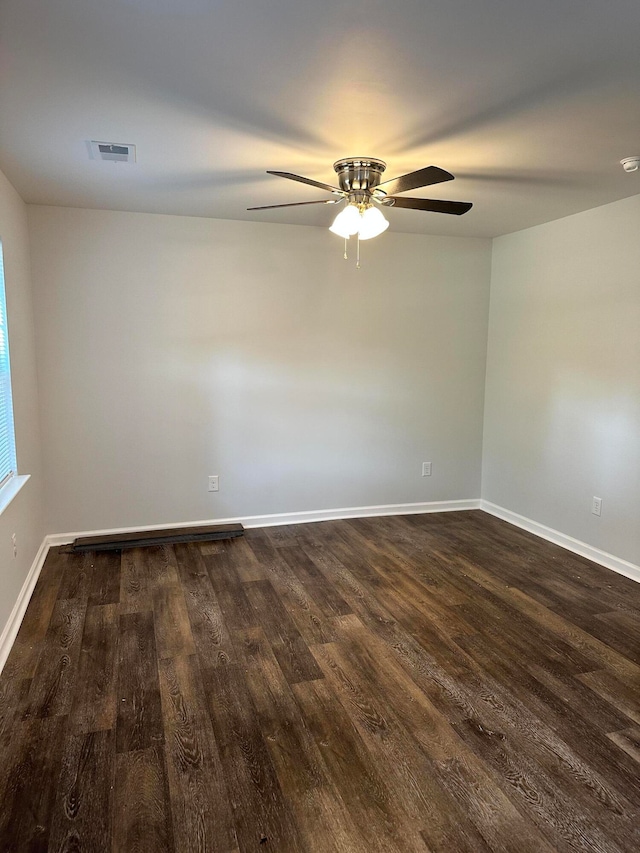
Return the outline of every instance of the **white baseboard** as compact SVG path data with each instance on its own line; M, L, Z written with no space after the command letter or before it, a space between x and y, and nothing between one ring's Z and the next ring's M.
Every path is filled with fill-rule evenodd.
M205 520L96 530L49 535L48 540L51 547L68 544L81 537L105 536L170 528L179 528L217 524L241 523L247 528L275 526L364 517L417 514L480 509L480 499L469 499L432 502L385 505L318 510Z
M106 535L163 529L169 527L180 528L210 524L241 523L248 528L307 523L354 518L459 511L480 509L640 583L640 567L488 501L477 499L460 500L344 508L207 520L122 528L108 529L49 535L43 540L8 620L0 636L0 673L4 666L16 637L36 583L50 547L68 544L80 537Z
M487 501L482 500L479 507L484 511L553 543L640 583L640 567L611 554L535 521Z
M12 647L25 614L34 589L49 550L50 545L49 538L45 537L42 542L22 587L6 624L0 636L0 673L3 669Z
M414 503L322 510L197 521L107 529L48 535L43 540L7 622L0 636L0 673L4 667L16 637L47 555L50 548L71 543L77 538L83 537L147 531L171 528L180 528L210 524L241 523L247 528L305 523L361 517L414 514L480 509L480 499L422 503Z

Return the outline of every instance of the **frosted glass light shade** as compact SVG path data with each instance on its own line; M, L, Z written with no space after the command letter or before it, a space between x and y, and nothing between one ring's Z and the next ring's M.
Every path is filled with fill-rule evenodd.
M389 227L389 223L385 218L379 209L375 207L368 207L361 216L359 231L359 236L360 240L366 240L377 236L384 232Z
M361 218L357 205L349 204L338 214L329 230L345 239L357 233L361 225Z

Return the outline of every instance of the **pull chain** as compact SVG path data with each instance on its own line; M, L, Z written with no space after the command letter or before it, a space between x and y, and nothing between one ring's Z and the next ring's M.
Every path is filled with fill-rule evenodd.
M357 235L357 257L356 268L360 270L360 241L359 232Z
M346 261L348 259L347 250L347 239L345 236L344 241L344 254L343 256Z

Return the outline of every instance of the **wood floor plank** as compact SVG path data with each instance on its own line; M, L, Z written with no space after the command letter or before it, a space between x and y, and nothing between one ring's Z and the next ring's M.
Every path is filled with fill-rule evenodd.
M350 562L348 554L332 544L330 548L320 551L309 549L309 553L331 582L338 586L364 624L388 644L405 667L411 671L414 678L420 679L428 696L454 720L468 715L480 714L474 704L469 701L468 692L461 690L462 678L467 679L473 685L478 681L470 665L455 650L455 646L447 635L439 643L438 636L431 631L426 620L420 618L409 602L403 602L395 596L395 602L405 608L406 619L418 628L422 637L422 643L403 626L381 602L389 603L394 596L392 587L384 583L383 578L359 560ZM337 561L334 553L341 553L341 561ZM366 579L373 571L372 584ZM349 563L348 570L341 562Z
M499 731L503 748L515 744L520 751L525 751L555 780L562 779L569 790L577 786L573 796L584 801L586 810L601 807L603 819L618 815L626 819L640 804L633 780L635 770L625 756L616 756L605 736L566 703L551 693L524 670L512 661L503 660L499 663L481 643L471 646L467 637L461 645L477 662L488 664L493 678L503 685L518 685L517 690L504 687L495 693L503 700L493 728ZM456 727L463 737L474 738L487 732L487 726L480 725L472 717Z
M593 618L585 620L588 625L590 632L608 645L616 649L635 663L640 665L640 631L639 620L637 616L619 611L607 613L598 613Z
M156 745L144 749L118 753L116 757L116 766L112 829L112 853L170 853L177 849L174 844L162 745Z
M145 548L146 564L146 574L150 588L153 593L161 589L179 584L179 570L174 548L167 544L150 546ZM195 552L200 552L198 546Z
M333 617L352 613L351 607L330 584L326 583L323 575L302 549L296 546L281 549L281 554L285 561L300 580L303 586L315 603L326 616Z
M640 725L640 682L634 690L633 685L623 681L610 672L604 669L578 675L577 678L599 696L634 722Z
M197 658L193 656L161 660L160 665L160 679L165 737L165 748L175 844L177 850L198 853L230 853L236 849L236 838L226 784L217 746L206 707L206 702Z
M4 673L0 681L0 755L7 750L13 738L13 732L14 728L24 716L26 710L31 683L31 679L21 679L16 675Z
M637 853L640 843L640 585L480 511L347 520L247 530L244 537L217 543L183 543L100 554L50 550L0 682L0 849L15 853L165 851L169 853L334 853Z
M298 538L300 531L300 525L278 525L280 526L268 527L263 529L262 533L265 538L269 540L274 547L278 548L290 545L297 545L299 540Z
M117 685L119 618L116 604L87 607L82 640L77 679L69 722L70 728L76 733L87 733L114 728L118 705Z
M86 599L81 598L58 600L55 604L36 671L32 680L29 701L25 716L30 717L45 717L69 714L71 708L77 676L77 670L86 610Z
M214 554L223 553L225 549L226 545L226 541L215 541L213 542L203 542L199 543L199 550L203 556L209 556Z
M2 806L0 813L0 851L27 851L37 853L46 853L52 824L66 723L66 718L61 715L44 719L30 719L15 726L13 733L13 742L5 752L0 772L0 790Z
M589 657L575 651L571 644L561 641L551 633L547 632L541 637L541 629L508 602L502 599L487 588L479 589L478 583L472 575L472 568L468 562L451 554L448 559L450 582L464 597L454 605L457 614L461 614L463 618L455 616L450 606L444 610L442 620L438 624L438 631L449 634L448 626L462 626L462 633L473 633L481 626L494 625L503 636L508 634L509 642L521 650L529 658L539 654L541 666L559 659L566 667L572 660L576 671L587 671L594 668L594 663ZM433 605L431 600L421 595L412 573L404 572L400 579L405 586L407 600L424 602L424 610L429 613L429 620L433 621ZM407 559L412 553L412 548L403 543L394 545L394 562L400 557ZM454 574L450 573L453 566L459 570ZM394 578L387 568L387 577Z
M608 736L614 743L629 755L640 765L640 726L634 726L626 730L609 733Z
M628 724L628 718L623 713L592 691L577 677L551 672L538 666L524 661L524 668L562 703L565 709L569 708L572 714L579 714L594 730L606 733L617 730ZM552 699L553 707L560 707Z
M228 562L232 565L237 575L241 582L249 582L263 580L267 578L264 568L251 548L248 541L243 537L228 543L224 553Z
M530 816L547 835L552 837L555 849L562 853L578 850L584 853L619 853L623 849L616 842L616 836L630 838L636 817L633 811L626 812L613 801L620 812L617 816L617 825L610 815L605 824L600 814L596 820L583 798L576 793L572 799L562 798L559 793L563 786L558 784L522 749L504 747L503 738L489 735L475 727L456 724L456 729L503 782L503 788L521 811Z
M182 585L180 581L180 573L174 550L165 544L147 549L147 573L151 589L150 596L152 602L156 640L156 647L159 659L195 654L195 646Z
M458 847L458 833L452 817L457 816L453 801L435 781L435 769L426 756L415 749L414 743L387 703L371 693L368 685L349 663L340 643L315 646L313 650L333 690L337 695L368 750L373 764L388 768L385 779L396 814L396 821L409 847L417 847L416 837L421 834L425 838L425 825L432 850L443 847L437 841L444 840L451 847ZM443 816L448 822L443 827Z
M324 677L292 619L289 616L269 580L246 583L247 594L259 622L263 628L282 670L290 684Z
M150 612L125 614L120 617L119 654L116 733L117 732L117 752L144 751L163 741L163 730L153 618Z
M113 731L101 731L77 735L69 735L65 741L62 758L62 768L56 791L56 801L49 845L51 851L73 851L77 853L111 853L113 814L113 788L115 769L115 737Z
M225 666L234 660L233 646L218 599L214 591L204 560L197 546L193 544L181 544L174 547L180 580L183 590L194 644L202 663L208 667L215 666Z
M89 606L116 604L119 603L121 579L121 553L117 552L104 552L91 554L91 574L89 590Z
M422 850L423 844L411 832L407 838L383 773L378 769L343 707L336 703L330 688L324 679L297 683L291 686L297 702L302 710L322 756L333 785L340 795L367 849L376 850L384 838L385 850L394 852Z
M120 614L150 610L152 605L148 561L150 549L142 548L125 549L121 553L120 598L119 610Z
M464 560L465 570L481 585L495 594L504 598L533 621L539 632L544 636L551 634L564 641L567 645L584 654L585 658L595 661L596 667L615 672L624 682L640 689L640 667L596 637L556 613L530 596L519 587L506 584L493 574L474 563Z
M283 853L304 853L305 849L289 807L285 799L261 732L242 670L236 663L222 667L203 669L203 678L209 712L218 746L232 805L239 848L242 852L257 849L262 842Z
M545 669L552 671L560 669L569 675L590 671L597 667L597 662L572 646L520 614L517 619L509 618L516 609L503 601L481 585L475 585L478 596L474 605L460 605L459 609L468 623L473 626L475 630L496 636L509 646L513 653Z
M368 704L355 703L361 720L360 728L381 741L376 751L379 763L390 768L394 776L394 790L404 791L403 802L418 801L425 826L421 833L432 850L445 852L449 849L516 849L520 851L550 850L541 833L523 817L502 792L497 782L473 753L461 740L454 728L429 700L411 677L393 657L391 650L356 618L347 618L340 621L341 643L317 649L331 671L326 673L338 690L341 684L348 687L347 696L375 697L379 710L377 716L385 725L369 726L368 721L371 714ZM469 803L466 786L462 791L450 784L449 770L452 760L457 761L456 775L464 775L475 791L482 791L482 802ZM393 761L384 753L391 748ZM406 787L409 781L416 791Z
M500 728L500 716L496 717L496 708L504 708L505 691L494 683L491 689L471 680L466 683L459 677L455 681L450 678L447 670L441 668L440 662L431 660L423 648L416 648L414 639L407 634L404 639L396 626L382 616L377 616L383 628L377 632L387 636L390 644L399 655L400 659L434 702L452 721L460 724L467 720L473 722L473 727L482 731L491 732ZM607 790L607 785L598 780L598 774L582 767L579 758L553 735L553 731L547 727L543 730L537 721L536 731L551 750L561 754L564 760L602 796L605 802L616 802L616 795ZM527 731L527 714L517 704L511 708L511 721L522 734ZM362 612L374 627L376 623L370 619L370 612L374 612L370 602ZM618 767L612 763L609 783L613 778L615 788ZM578 736L573 745L588 750L587 741L583 744ZM625 790L630 781L629 768L625 767L622 774L626 775ZM599 757L600 767L606 770L606 761ZM603 751L601 742L595 751L598 755ZM610 753L607 760L613 759Z
M234 562L230 560L228 550L222 553L205 556L204 561L210 581L218 600L226 625L230 632L243 631L256 626L256 614L247 596L245 586L238 575Z
M285 561L282 555L283 549L275 549L267 537L251 539L249 544L259 560L285 608L293 620L300 633L307 643L317 643L330 642L335 639L332 629L331 620L323 613L305 588L296 574Z
M341 796L331 783L322 758L302 713L280 668L262 628L253 628L241 634L237 644L249 691L255 707L259 726L272 761L284 795L292 803L292 810L306 850L310 853L323 853L328 850L344 853L364 853L365 848Z
M80 559L75 558L66 560L63 575L58 594L58 599L74 599L79 598L87 599L90 591L92 580L95 555L91 554L86 554Z
M195 647L184 594L180 583L163 585L153 590L153 600L154 622L158 657L162 659L172 657L195 654Z

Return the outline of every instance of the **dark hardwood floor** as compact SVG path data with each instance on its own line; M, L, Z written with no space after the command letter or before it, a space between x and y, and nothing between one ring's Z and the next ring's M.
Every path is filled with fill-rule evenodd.
M640 585L477 511L322 523L247 531L245 539L73 555L60 548L49 554L0 683L0 851L230 853L244 851L459 853L580 851L616 853L640 850Z

